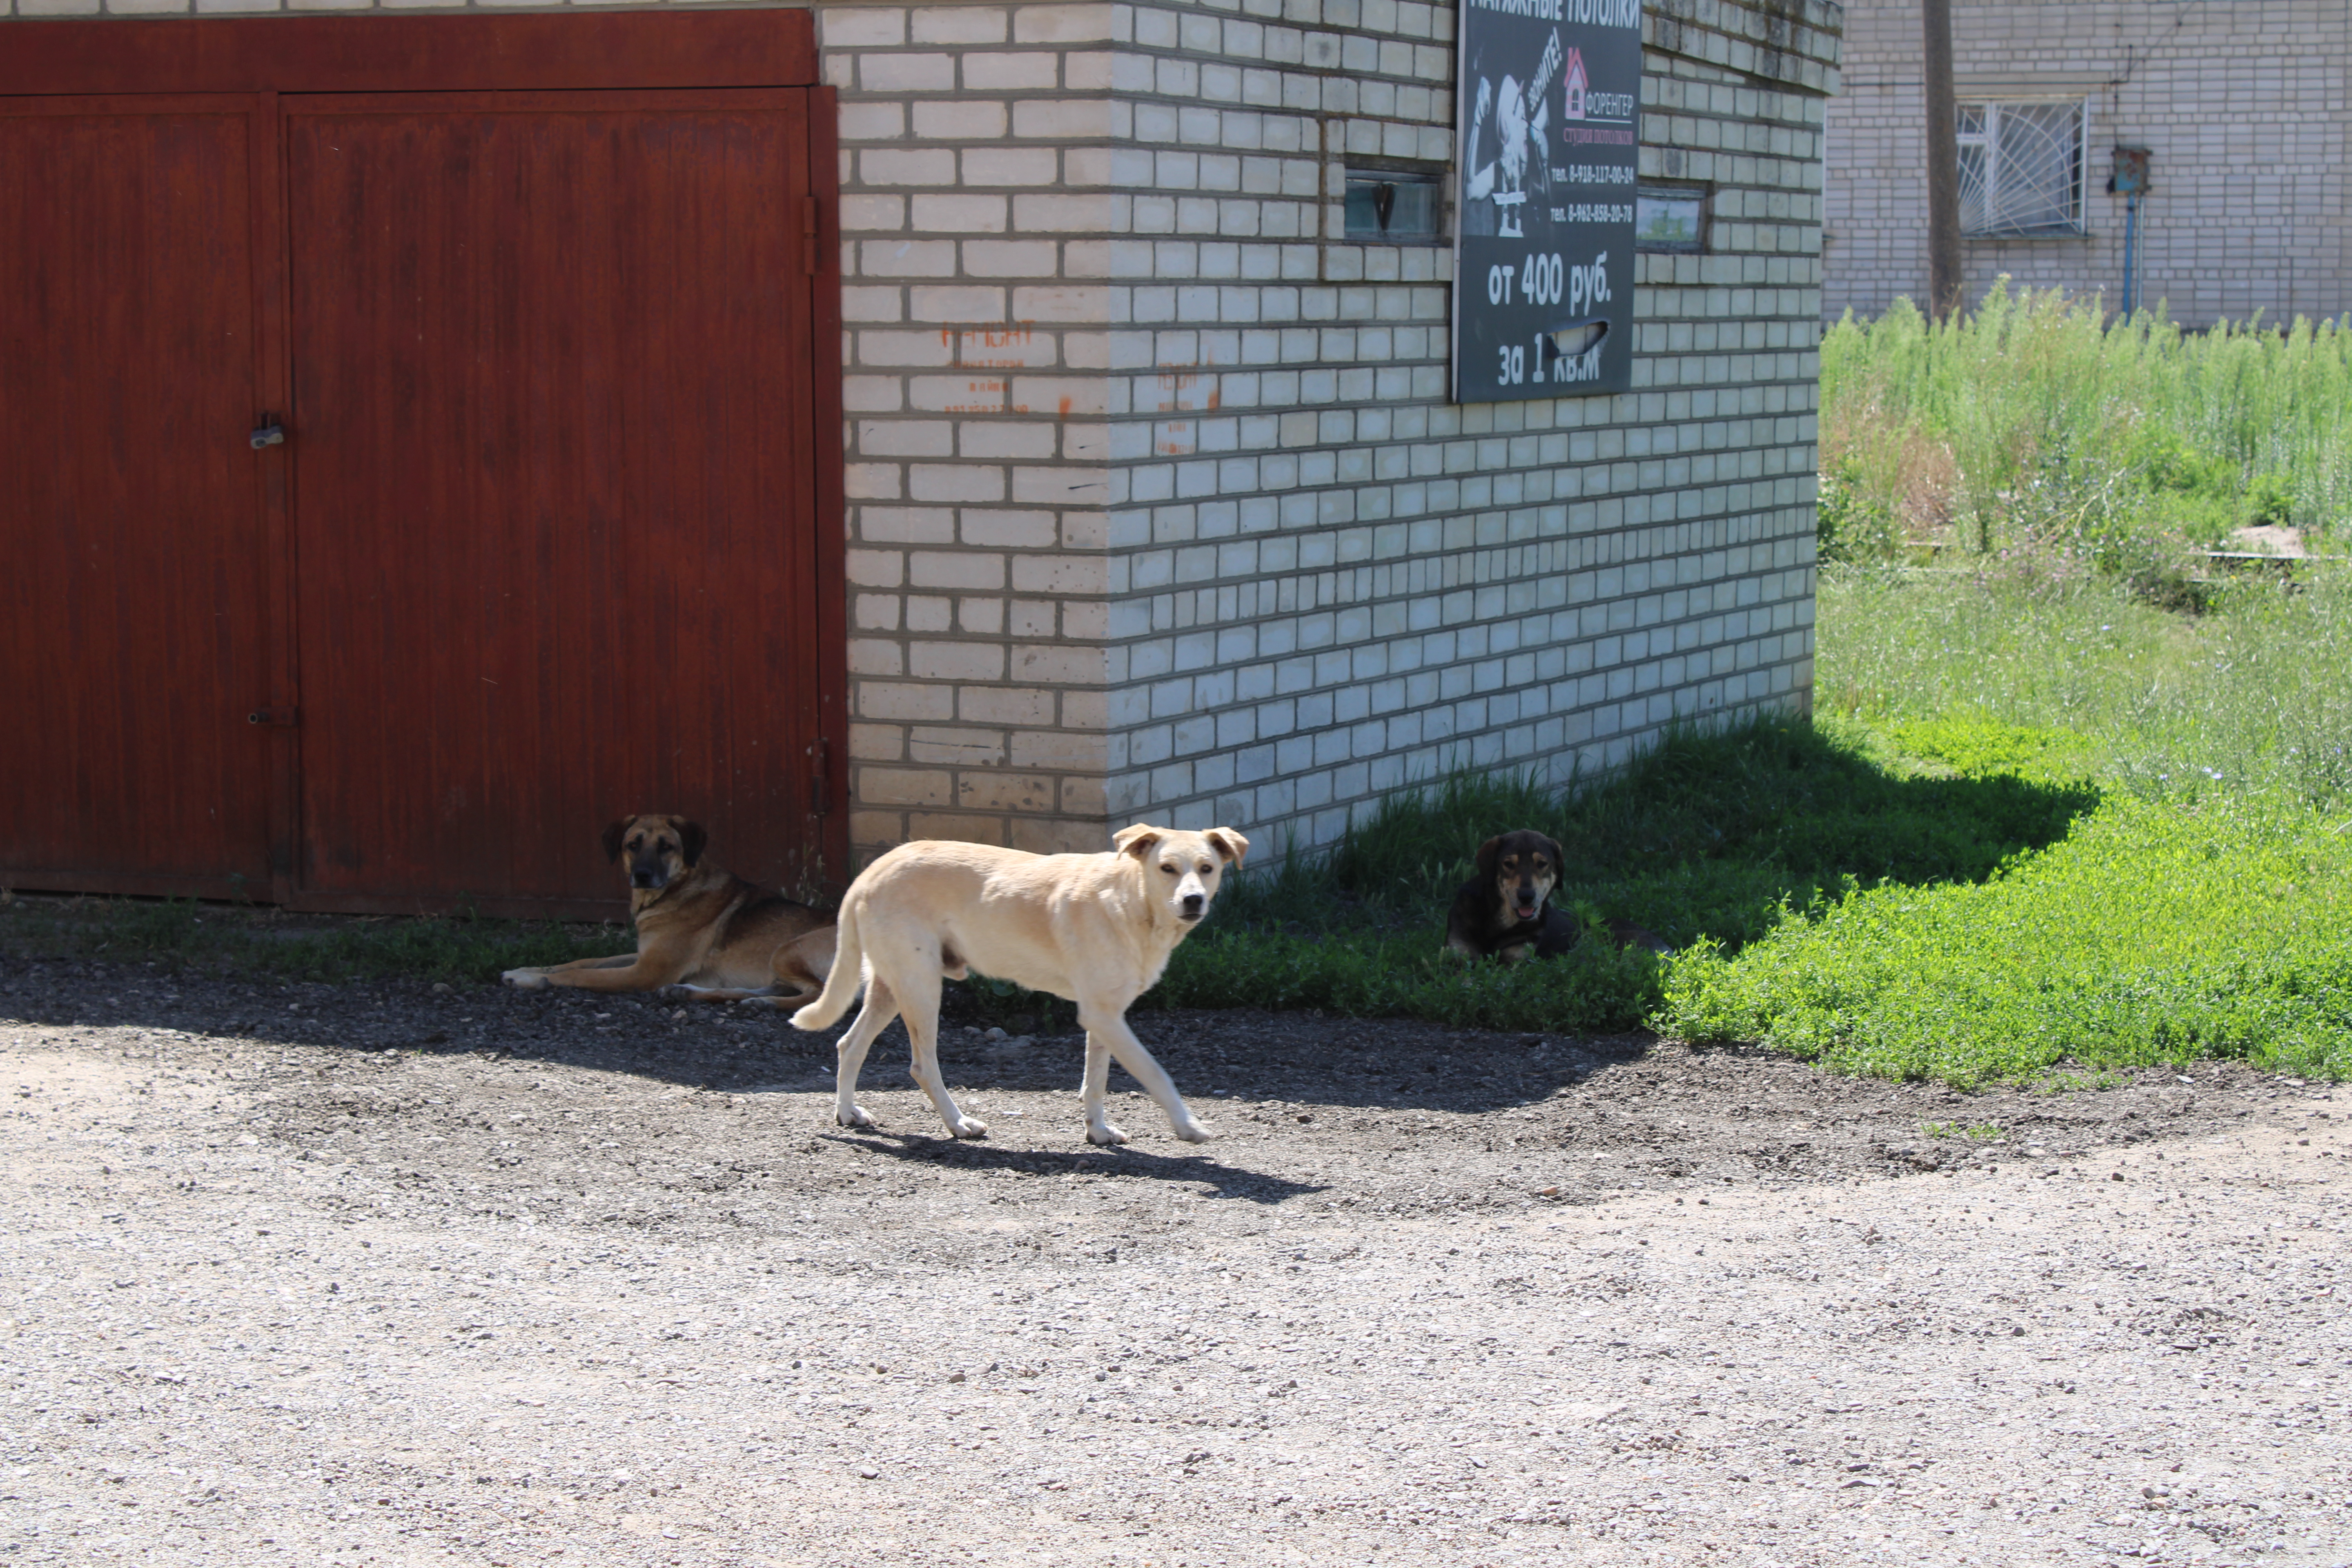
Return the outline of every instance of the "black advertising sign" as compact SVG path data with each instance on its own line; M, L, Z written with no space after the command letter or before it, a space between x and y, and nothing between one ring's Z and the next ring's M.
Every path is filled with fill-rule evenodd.
M1631 381L1638 115L1641 68L1640 0L1460 0L1454 381L1457 403L1507 401L1626 390Z

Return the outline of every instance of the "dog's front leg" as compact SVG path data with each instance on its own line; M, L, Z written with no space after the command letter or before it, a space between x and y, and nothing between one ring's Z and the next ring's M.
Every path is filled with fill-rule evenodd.
M1123 1144L1129 1142L1129 1134L1108 1120L1106 1101L1108 1072L1111 1053L1107 1039L1100 1030L1088 1026L1086 1036L1086 1049L1082 1085L1082 1100L1089 1142L1099 1145Z
M639 953L619 963L546 971L545 984L604 994L646 993L657 991L678 981L688 968L671 954L657 952ZM530 990L540 987L509 981Z
M554 985L570 983L554 978L566 973L594 969L625 969L634 967L638 961L638 954L629 953L572 961L561 965L515 968L502 972L500 978L508 986L528 990L542 990Z
M802 988L780 994L777 986L754 988L698 985L690 983L680 983L661 988L657 994L664 1001L689 1003L729 1003L752 1006L793 1009L812 999L817 993L814 989Z
M1217 1135L1191 1113L1171 1079L1130 1030L1123 1009L1090 1009L1082 1002L1079 1017L1087 1027L1088 1046L1087 1095L1090 1142L1124 1142L1126 1136L1109 1124L1103 1111L1103 1097L1107 1088L1108 1062L1098 1065L1097 1049L1108 1051L1139 1082L1165 1113L1177 1138L1189 1142L1204 1142ZM1114 1135L1108 1138L1096 1137L1097 1127Z
M747 993L738 1001L740 1006L791 1012L814 1000L821 994L821 986L812 985L787 991L780 987Z

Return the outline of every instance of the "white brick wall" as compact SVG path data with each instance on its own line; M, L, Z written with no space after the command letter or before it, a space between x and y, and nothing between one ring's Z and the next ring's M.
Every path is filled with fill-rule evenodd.
M1307 847L1327 844L1382 794L1458 763L1533 767L1552 780L1620 762L1674 720L1805 702L1810 690L1821 100L1834 76L1836 10L1815 4L1780 20L1731 4L1654 8L1648 26L1643 173L1714 186L1711 253L1639 260L1637 390L1622 395L1460 407L1447 403L1448 251L1346 242L1339 202L1349 157L1451 158L1454 10L1408 0L1301 0L1226 6L1160 2L1119 7L1116 158L1124 224L1111 248L1110 535L1116 638L1109 649L1109 816L1228 823Z
M2252 317L2338 316L2352 309L2352 0L2242 0L2195 6L2159 0L2025 5L1954 3L1955 75L1963 99L2063 97L2089 100L2086 237L1963 240L1968 295L1976 299L2002 273L2021 286L2058 287L2121 305L2125 202L2104 192L2114 145L2147 145L2153 150L2155 191L2142 206L2144 300L2168 302L2173 319L2193 326ZM1825 310L1874 315L1899 296L1925 297L1924 107L1917 69L1921 33L1917 0L1867 0L1849 6L1844 93L1829 108Z
M1268 847L1325 845L1382 794L1455 763L1533 768L1550 780L1622 761L1671 721L1810 700L1822 100L1835 85L1840 11L1822 0L1653 0L1646 23L1642 172L1709 188L1714 219L1708 253L1638 258L1635 390L1618 395L1458 407L1446 401L1449 251L1346 241L1339 199L1351 156L1446 162L1453 151L1453 8L1419 0L990 0L986 3L817 6L824 71L840 92L853 842L861 858L907 837L964 837L1041 849L1101 847L1109 827L1137 817L1240 826Z
M911 837L977 838L1042 850L1101 846L1107 742L1103 721L1109 576L1106 552L1108 246L1112 210L1109 4L823 6L817 19L826 76L842 92L843 230L852 572L852 838L861 856Z

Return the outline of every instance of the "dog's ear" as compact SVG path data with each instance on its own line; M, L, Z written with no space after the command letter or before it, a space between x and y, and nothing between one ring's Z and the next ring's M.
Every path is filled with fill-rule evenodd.
M635 818L632 816L619 819L607 826L603 831L601 843L608 860L617 860L621 854L625 837L630 825Z
M1556 879L1561 875L1564 868L1564 858L1562 849L1557 840L1545 836L1543 843L1550 858L1554 873Z
M1235 830L1226 827L1216 827L1202 835L1206 840L1223 858L1238 868L1242 864L1249 847L1248 840Z
M708 842L707 831L698 823L683 818L672 818L681 840L681 850L684 865L689 869L698 864Z
M1121 854L1131 856L1139 861L1149 855L1160 836L1162 830L1148 825L1135 824L1118 831L1114 836L1115 849Z
M1503 836L1496 836L1482 844L1476 853L1475 865L1477 872L1483 877L1490 878L1496 874Z

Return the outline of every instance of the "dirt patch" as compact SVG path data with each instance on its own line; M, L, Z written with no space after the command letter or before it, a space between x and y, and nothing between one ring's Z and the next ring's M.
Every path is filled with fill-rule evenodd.
M2344 1561L2343 1121L2332 1090L2221 1068L2124 1075L2074 1092L1984 1092L1832 1079L1773 1057L1280 1015L1138 1015L1139 1029L1223 1140L1194 1149L1115 1076L1127 1151L1084 1144L1076 1039L950 1034L942 1065L990 1141L947 1141L886 1035L861 1091L878 1133L829 1126L831 1046L773 1019L614 999L408 984L282 985L52 963L0 980L0 1041L7 1049L5 1417L0 1546L15 1562L677 1563L1364 1563L1983 1561Z
M2287 525L2251 525L2238 529L2229 537L2229 550L2277 556L2283 559L2305 559L2310 556L2306 538L2301 530Z

